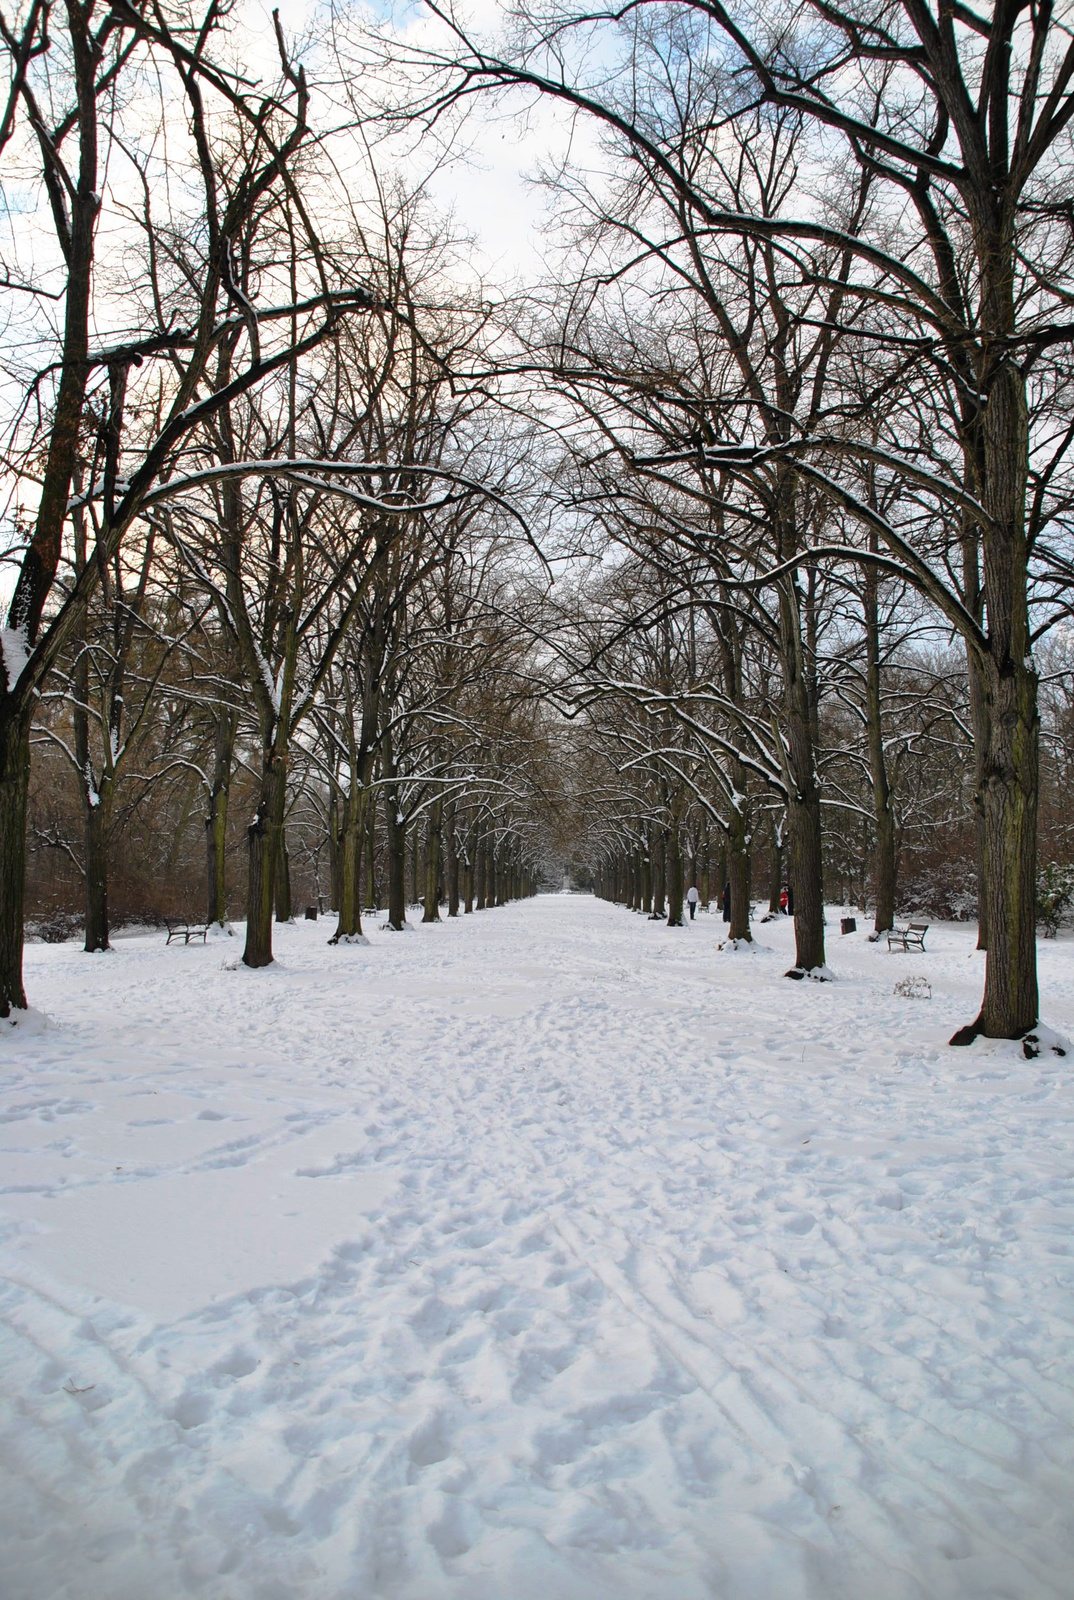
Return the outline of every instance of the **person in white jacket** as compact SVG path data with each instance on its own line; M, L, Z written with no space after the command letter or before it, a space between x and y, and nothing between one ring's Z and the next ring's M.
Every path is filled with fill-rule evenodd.
M694 920L696 911L699 901L699 892L696 886L691 886L687 892L686 898L689 910L690 920Z

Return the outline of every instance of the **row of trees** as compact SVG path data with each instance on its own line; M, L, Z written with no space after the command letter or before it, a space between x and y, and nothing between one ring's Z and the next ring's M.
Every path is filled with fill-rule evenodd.
M569 270L528 339L573 427L572 459L585 479L581 503L667 578L667 610L704 601L764 645L779 683L780 715L770 732L749 721L730 660L719 678L694 686L736 726L722 765L736 794L738 765L756 766L785 799L799 974L823 967L823 785L818 746L814 596L826 584L851 584L860 596L866 693L876 703L883 648L878 628L898 586L963 648L975 776L980 917L988 961L981 1014L957 1036L1021 1034L1036 1021L1035 906L1040 776L1040 681L1034 643L1069 609L1071 192L1074 50L1053 8L1019 3L931 8L917 0L811 0L795 13L702 0L592 12L522 0L507 44L480 39L447 12L440 33L409 45L414 91L406 113L432 122L480 88L537 94L587 120L607 159L564 166L553 180L576 247ZM889 777L882 736L870 748L877 831L890 858Z
M556 101L597 133L584 165L562 160L548 179L561 249L544 282L492 305L411 196L364 163L341 184L312 108L322 104L276 26L274 86L236 64L264 51L219 15L87 4L58 14L34 0L17 26L3 24L12 86L0 138L45 202L6 281L35 311L34 338L8 352L23 389L9 448L21 521L0 699L0 1011L21 1006L22 888L30 728L73 765L83 789L91 943L107 940L100 862L124 765L139 784L196 769L207 798L211 910L223 916L228 784L240 765L249 789L246 961L268 962L289 807L318 815L334 856L340 939L358 935L362 860L383 850L398 922L406 830L425 834L426 914L494 815L504 861L532 871L556 852L634 863L633 899L680 901L684 846L732 883L732 935L746 939L753 858L793 887L797 976L824 968L825 853L850 830L856 861L869 854L878 929L891 925L908 820L944 792L953 828L964 821L951 772L969 771L985 993L975 1031L1016 1037L1036 1022L1035 903L1044 702L1055 787L1068 723L1066 647L1040 641L1069 618L1071 183L1074 55L1049 7L931 10L913 0L806 5L795 20L693 0L599 14L518 8L508 47L477 39L436 8L429 30L363 30L340 12L330 41L352 129L443 134L455 109L497 93ZM580 739L555 726L549 705L588 730ZM537 538L559 574L550 586L532 546ZM132 754L151 727L154 768Z

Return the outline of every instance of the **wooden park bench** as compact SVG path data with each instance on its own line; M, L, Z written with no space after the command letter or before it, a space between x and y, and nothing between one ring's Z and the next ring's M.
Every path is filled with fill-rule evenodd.
M887 935L889 951L896 947L908 952L912 949L918 949L924 952L925 948L924 939L930 925L910 922L905 928L896 927L888 931Z
M204 944L207 938L208 924L190 924L184 921L165 919L165 925L168 931L166 944L170 944L173 940L182 937L184 943L189 944L192 939L200 938Z

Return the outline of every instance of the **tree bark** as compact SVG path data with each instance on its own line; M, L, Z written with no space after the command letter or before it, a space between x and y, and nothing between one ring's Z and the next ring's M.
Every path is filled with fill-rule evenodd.
M12 715L7 704L0 708L0 908L0 1017L8 1017L13 1010L25 1010L27 1005L22 976L24 916L25 844L29 765L29 708Z
M677 817L673 815L668 834L666 875L667 879L668 914L667 923L668 927L681 927L683 923L683 905L684 893L683 866L681 846L681 826Z
M254 818L247 831L248 850L247 924L243 963L252 968L261 968L273 962L272 926L278 856L282 838L286 793L287 761L283 752L274 744L264 750L257 807Z
M804 662L795 585L790 575L779 584L785 727L785 741L781 741L788 794L787 812L789 869L794 891L794 915L796 948L794 974L809 972L825 965L823 910L823 866L820 789L816 768L808 685Z
M482 910L487 906L488 850L484 834L478 840L476 852L476 877L474 902L475 910Z
M652 911L650 915L655 919L663 919L666 912L665 901L666 837L664 828L657 825L654 829L654 847L652 853Z
M336 929L329 943L335 943L361 935L361 860L365 831L365 796L360 784L352 778L352 787L345 798L340 822L339 861L339 911Z
M111 807L111 782L102 782L100 791L93 789L91 776L87 774L84 778L85 891L86 895L85 950L88 954L109 950L108 877L108 835Z
M1039 745L1038 680L1032 657L1026 577L1028 558L1025 523L1025 502L1028 473L1028 414L1024 376L1012 358L1004 354L990 392L985 414L986 507L993 521L983 534L984 582L989 629L985 674L989 729L981 798L984 822L987 947L985 991L978 1024L987 1037L1018 1038L1037 1023L1039 1002L1036 963L1036 867L1039 784Z
M385 813L387 833L389 881L388 888L388 926L395 931L402 931L406 926L406 825L399 808L398 794L394 785L386 785L385 790Z
M729 939L753 942L750 924L750 862L746 819L737 807L732 807L729 840L730 923L728 935Z

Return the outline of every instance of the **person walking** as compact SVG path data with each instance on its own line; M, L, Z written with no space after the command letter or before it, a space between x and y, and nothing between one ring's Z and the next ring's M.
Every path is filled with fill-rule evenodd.
M692 886L688 889L686 898L689 910L689 914L690 920L694 920L699 900L699 892L696 886Z
M722 900L722 920L726 923L730 923L731 919L731 887L729 881L725 883Z

